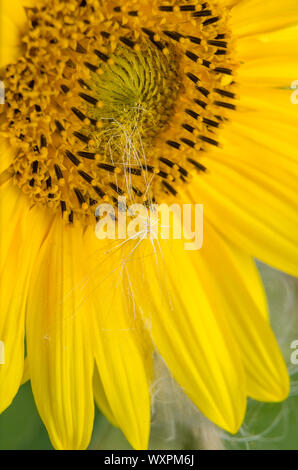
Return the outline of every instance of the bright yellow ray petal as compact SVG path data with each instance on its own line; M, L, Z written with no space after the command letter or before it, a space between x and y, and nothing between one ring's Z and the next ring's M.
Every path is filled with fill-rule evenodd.
M106 395L103 386L97 367L95 367L94 376L94 395L96 403L99 408L106 417L113 425L113 426L118 427L118 425L116 421L110 406Z
M90 305L85 302L83 286L84 282L82 235L80 230L68 229L58 216L53 225L48 237L43 246L32 277L28 303L27 324L27 350L33 394L40 414L46 426L53 444L58 449L83 449L88 446L93 428L94 409L92 380L94 363L91 344L88 340L92 326L90 319Z
M298 28L296 25L295 27L287 28L269 33L260 35L253 37L244 37L238 39L236 45L237 51L242 60L245 62L258 59L264 59L269 57L273 59L282 58L286 58L291 60L298 55L296 44L298 37Z
M12 161L14 154L14 153L7 145L7 144L2 141L0 141L0 174L7 169L10 165Z
M116 421L128 440L135 449L147 449L148 445L150 428L150 406L149 385L147 373L144 362L137 343L137 339L134 334L130 330L131 326L120 324L117 327L115 323L114 329L106 329L100 326L95 333L96 335L96 360L102 379L104 390ZM110 315L115 314L115 320L119 321L119 317L114 310L108 310ZM99 314L104 315L103 310Z
M247 270L243 269L246 264L249 268L251 261L248 256L232 245L225 242L223 238L209 224L205 222L204 235L204 244L202 250L190 253L195 267L212 305L217 314L224 317L230 326L239 348L247 379L247 392L249 396L261 401L280 401L285 399L289 392L289 379L287 369L276 340L267 320L262 312L263 308L263 296L261 282L258 275L251 267Z
M25 358L24 363L24 367L22 379L21 383L22 385L26 383L29 379L30 381L30 376L29 363L27 358Z
M9 182L2 186L0 191L1 199L0 215L1 221L1 255L0 282L1 286L0 307L0 340L4 343L5 351L5 364L0 366L0 413L11 403L20 385L23 373L24 359L24 336L25 310L29 286L30 275L33 268L38 250L47 228L43 223L44 219L40 220L35 211L31 211L27 200L19 190L11 186ZM30 230L31 222L34 226L34 232Z
M129 282L123 261L121 251L105 255L103 242L96 239L95 235L91 230L86 235L86 245L93 260L93 269L90 274L90 285L92 289L90 294L94 301L94 352L104 391L113 415L116 421L128 440L135 449L146 449L148 445L150 426L150 396L149 391L152 372L152 345L149 341L139 319L136 315L133 304L133 295L129 290Z
M285 198L280 197L280 193L272 190L273 186L272 180L270 191L266 185L259 184L262 179L262 174L257 174L257 179L247 172L237 170L230 165L228 158L230 154L226 153L225 163L217 161L211 157L202 158L202 163L209 169L206 173L195 178L192 183L193 190L205 207L205 215L218 229L224 236L232 240L251 255L277 268L293 274L298 274L298 249L297 245L298 229L298 213L291 194L284 188ZM281 186L278 191L282 191Z
M246 404L246 386L241 359L237 348L225 319L214 311L200 281L198 274L192 262L185 252L183 241L177 240L159 240L151 251L142 249L136 259L136 272L144 287L139 286L138 301L150 326L153 341L178 383L204 415L221 427L233 433L237 432L243 420Z
M26 26L27 20L24 8L20 0L8 1L1 1L1 30L0 53L0 68L15 61L21 55L21 42Z
M250 120L249 124L252 129L262 127L263 132L267 135L267 144L270 145L274 137L279 125L280 131L279 135L286 142L280 142L279 147L282 147L289 141L292 145L295 141L295 130L297 126L298 118L297 108L291 100L293 89L290 89L290 80L283 89L279 83L279 87L265 86L265 84L257 86L250 86L240 85L238 90L239 99L236 104L237 110L232 117L231 123L236 122L247 122ZM229 130L231 126L225 126L224 131ZM297 155L292 156L297 160ZM275 150L280 150L274 146ZM286 128L289 131L286 133ZM291 155L291 149L289 153Z
M274 195L279 197L285 202L297 208L297 190L298 164L297 155L291 154L291 149L293 145L289 139L288 145L282 146L282 136L277 132L271 142L271 133L273 134L270 123L270 134L259 118L248 114L242 116L238 116L233 123L224 130L221 140L224 146L224 150L215 151L210 154L210 158L221 162L228 167L236 170L245 175ZM274 149L274 144L277 138L277 144ZM253 124L249 125L250 120Z
M32 8L37 5L40 0L19 0L19 1L23 7L28 7Z
M286 87L286 86L290 87L298 73L297 56L292 56L291 58L276 56L275 59L271 57L259 58L245 62L239 68L237 72L237 77L240 82L249 84L250 83L275 86Z
M286 0L282 2L279 0L271 0L267 1L261 0L244 0L238 3L231 11L231 26L233 33L240 37L259 34L270 31L278 30L298 23L298 8L296 0Z

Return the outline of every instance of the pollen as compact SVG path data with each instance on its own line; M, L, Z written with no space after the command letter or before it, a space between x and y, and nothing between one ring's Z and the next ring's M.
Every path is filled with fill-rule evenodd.
M26 9L29 27L23 39L23 56L15 63L8 66L5 72L6 101L0 123L0 131L14 150L15 157L9 171L14 181L33 202L52 211L59 211L66 223L92 223L96 206L102 202L115 204L119 195L127 197L129 201L147 204L179 196L180 187L189 183L194 171L208 171L200 162L202 153L220 145L220 129L235 111L237 62L230 31L228 13L214 1L193 0L132 0L128 2L87 0L40 0L36 7Z

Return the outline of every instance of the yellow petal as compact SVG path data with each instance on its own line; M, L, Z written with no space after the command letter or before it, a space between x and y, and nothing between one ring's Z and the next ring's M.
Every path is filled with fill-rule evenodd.
M0 54L0 68L15 61L22 53L21 44L22 38L27 26L27 19L23 5L19 0L9 1L5 1L1 2L1 31Z
M243 0L236 5L231 11L231 26L233 33L240 37L254 35L270 31L278 30L298 23L298 8L296 0L285 0L281 3L280 0L271 0L267 1L259 0Z
M246 386L243 368L238 349L223 314L215 312L202 286L200 278L204 273L199 276L189 254L184 249L183 240L158 240L154 248L147 248L146 256L137 255L135 262L141 284L139 288L138 301L151 328L152 339L178 383L204 415L216 424L232 433L237 432L242 422L246 406Z
M83 285L85 276L83 255L82 235L79 229L66 227L58 215L40 252L32 278L29 296L26 329L27 335L27 353L30 366L30 374L33 393L40 415L46 426L52 442L57 449L85 449L89 443L93 427L94 409L92 380L94 363L91 344L88 340L92 326L90 319L90 307L85 300Z
M295 55L288 58L283 56L281 57L277 56L274 58L270 57L260 58L256 56L255 60L247 61L240 66L237 72L237 78L242 83L257 83L265 85L271 85L283 87L287 86L290 87L298 73L297 56ZM290 100L290 92L289 94L289 102Z
M229 165L229 154L225 152L226 158L226 163L217 161L213 158L207 156L201 160L208 170L204 175L200 175L193 180L191 188L205 206L205 217L212 222L225 237L232 240L248 253L270 265L294 275L298 274L298 249L297 245L298 233L298 214L293 195L284 187L285 197L281 197L282 187L278 188L279 192L273 189L274 183L264 179L267 184L261 185L262 174L257 173L255 178L250 172L241 171L235 166Z
M22 193L8 182L1 187L1 208L0 212L1 222L1 255L0 282L1 286L0 307L0 340L4 343L5 351L5 364L0 366L0 413L4 410L11 402L17 392L22 380L24 361L24 334L25 310L29 286L30 275L33 268L38 250L46 231L46 226L39 222L38 217L30 211L30 206ZM34 227L34 231L31 230L31 222Z
M265 59L270 57L273 61L277 58L286 58L291 60L298 55L296 43L298 36L298 26L292 27L252 37L245 37L237 39L236 47L240 57L245 62L250 61L254 61L258 59Z
M106 395L103 386L97 367L95 367L94 376L94 395L96 403L99 408L106 417L111 423L113 426L118 427L118 425L116 421L110 406Z
M23 375L22 378L21 385L25 384L29 379L30 381L30 376L29 363L27 358L25 358L24 365Z
M240 250L224 240L209 223L205 223L203 248L199 251L191 253L195 267L210 301L217 314L223 316L229 324L238 347L246 374L247 390L248 395L257 400L264 401L280 401L285 399L289 392L289 378L286 366L273 333L263 312L264 295L259 277L251 265L252 260Z
M1 140L0 143L0 174L7 169L10 165L13 159L14 153L9 147L8 145Z
M148 339L140 321L133 308L133 304L128 304L133 298L129 288L129 281L125 272L121 251L105 255L103 241L95 239L95 234L91 230L86 235L86 245L93 260L93 269L89 275L91 287L94 286L90 294L94 302L94 325L93 332L95 357L105 395L114 418L130 443L136 449L147 449L150 430L150 396L149 392L152 369L152 344Z

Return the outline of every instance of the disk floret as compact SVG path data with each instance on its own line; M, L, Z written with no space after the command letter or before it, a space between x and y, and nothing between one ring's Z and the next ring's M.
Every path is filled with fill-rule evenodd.
M6 89L5 119L1 119L1 131L15 151L15 158L10 168L15 182L35 203L61 212L66 222L73 223L76 219L85 225L94 219L95 206L104 201L115 204L119 195L126 195L131 202L149 203L156 200L163 202L169 197L179 195L179 188L189 180L193 170L206 171L200 160L201 153L219 145L218 134L220 128L235 109L235 82L233 77L236 66L228 24L227 12L214 2L168 0L118 2L97 0L67 1L40 1L37 8L27 8L28 28L23 40L24 56L14 64L7 67L4 78Z

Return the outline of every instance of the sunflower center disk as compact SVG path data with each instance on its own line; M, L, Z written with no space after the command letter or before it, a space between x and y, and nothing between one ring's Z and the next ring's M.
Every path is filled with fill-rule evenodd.
M4 119L0 121L2 134L8 138L16 156L11 169L15 183L37 204L61 211L64 219L71 223L78 220L85 225L94 219L95 206L103 201L116 204L118 195L126 196L130 202L150 203L154 201L163 202L170 196L176 196L180 186L188 181L191 171L206 169L200 162L200 153L218 145L217 134L220 127L234 110L234 72L236 64L231 56L230 45L231 41L225 11L220 9L214 1L208 3L198 0L185 2L173 0L168 2L140 0L123 7L113 1L101 3L93 0L64 2L51 0L27 11L30 28L24 40L24 57L6 69L5 81L7 102Z

